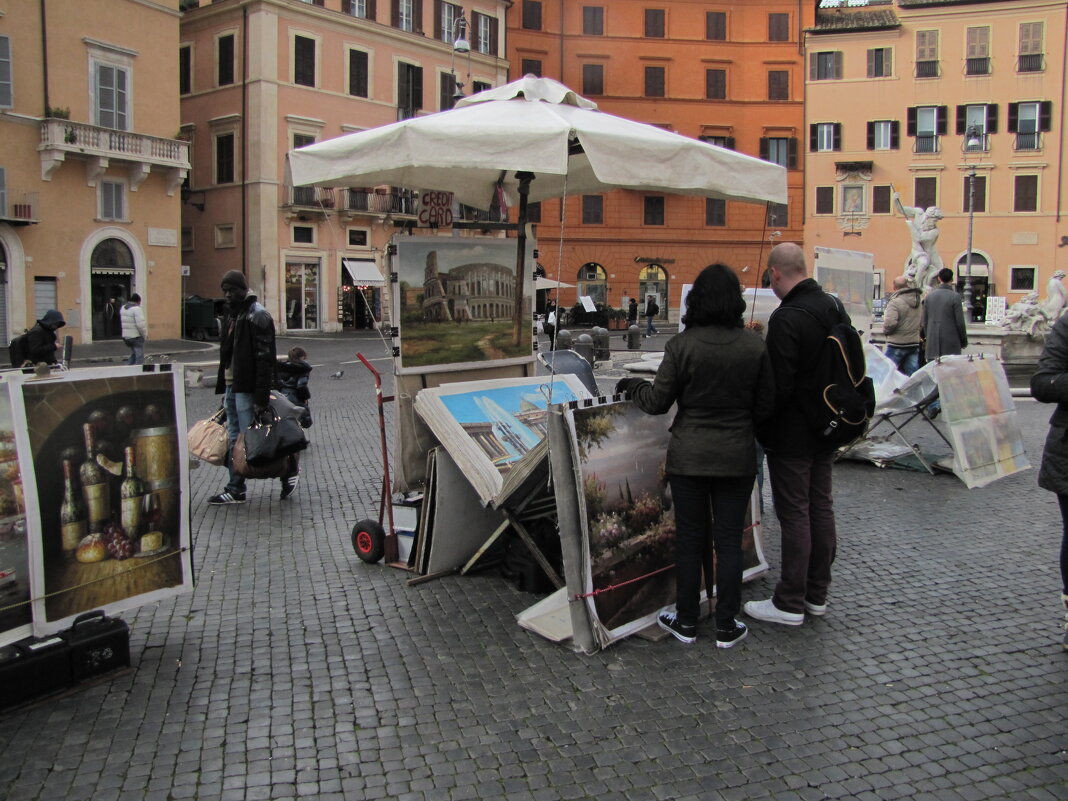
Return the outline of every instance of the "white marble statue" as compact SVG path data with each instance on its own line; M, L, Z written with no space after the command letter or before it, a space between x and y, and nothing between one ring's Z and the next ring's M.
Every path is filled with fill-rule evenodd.
M1002 322L1003 329L1008 332L1022 332L1032 339L1036 339L1046 334L1049 329L1049 322L1042 304L1040 303L1038 290L1030 292L1022 299L1008 308Z
M1057 269L1047 283L1047 296L1043 304L1043 309L1050 326L1063 314L1068 303L1068 290L1064 286L1062 282L1066 275L1064 271Z
M912 240L912 247L909 264L906 274L910 281L910 285L925 291L932 286L936 275L944 266L936 247L939 234L938 223L944 216L940 209L936 207L923 208L904 206L901 202L899 193L894 192L893 198L897 208L906 219Z

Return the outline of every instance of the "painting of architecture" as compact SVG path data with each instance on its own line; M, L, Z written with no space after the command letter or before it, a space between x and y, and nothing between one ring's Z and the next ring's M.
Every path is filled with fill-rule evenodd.
M398 241L395 263L400 285L395 294L395 318L399 323L399 370L426 372L472 366L491 361L497 364L532 360L532 280L528 274L534 266L531 248L524 263L530 268L516 278L516 243L514 239L487 238L402 237Z

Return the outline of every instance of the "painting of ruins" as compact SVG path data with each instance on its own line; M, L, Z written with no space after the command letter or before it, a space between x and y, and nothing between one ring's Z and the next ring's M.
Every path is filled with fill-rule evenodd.
M396 258L398 289L394 292L395 318L399 325L399 370L425 372L474 366L491 361L497 364L531 361L533 344L532 295L533 250L529 247L524 272L516 279L516 240L493 238L399 237Z

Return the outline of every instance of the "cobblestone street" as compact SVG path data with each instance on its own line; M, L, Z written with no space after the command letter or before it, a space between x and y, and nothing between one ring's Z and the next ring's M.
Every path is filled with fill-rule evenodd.
M280 502L278 481L251 482L247 504L209 508L206 500L226 483L223 469L203 465L191 472L191 513L197 587L190 595L130 612L132 669L109 680L0 715L0 798L30 800L335 799L450 800L837 799L1068 799L1068 653L1062 649L1057 558L1060 520L1055 496L1036 487L1036 474L1050 408L1025 399L1017 405L1032 470L971 491L958 478L844 462L834 468L839 547L827 615L795 628L747 621L752 633L738 649L716 650L710 622L702 623L695 646L633 637L593 656L580 656L518 627L514 616L537 600L489 570L408 586L405 571L359 562L348 539L353 522L377 515L382 469L373 383L367 369L351 362L357 349L372 359L393 392L384 343L363 334L337 344L325 359L311 347L314 424L297 493ZM743 588L743 600L767 598L779 574L778 530L766 485L765 551L772 570ZM210 388L192 388L187 397L189 423L214 411L218 402ZM598 372L609 390L619 367ZM916 435L934 450L937 438L915 428Z

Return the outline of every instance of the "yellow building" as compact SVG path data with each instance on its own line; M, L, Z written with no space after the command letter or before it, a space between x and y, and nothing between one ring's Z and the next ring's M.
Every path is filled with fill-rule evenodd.
M178 71L175 53L179 22L178 0L82 0L78 2L3 0L0 4L0 330L6 341L32 324L49 308L60 309L68 323L62 332L79 344L119 336L118 320L109 313L134 291L142 296L151 339L179 336L181 271L179 190L189 168L187 143L175 139L179 128Z
M368 309L381 321L386 301L383 277L390 273L385 247L397 224L416 222L415 193L390 187L296 188L284 186L285 155L290 149L452 106L459 91L465 94L505 83L508 63L503 59L505 0L479 0L461 5L440 0L223 0L212 3L184 0L179 51L182 130L192 144L193 171L184 193L182 244L184 260L192 269L186 292L206 297L219 296L219 279L229 269L245 270L251 287L272 314L279 331L335 331L369 326ZM456 39L461 37L469 49L454 50Z
M943 214L937 248L945 266L955 269L962 292L967 284L969 258L976 321L984 319L987 297L1005 297L1009 306L1033 288L1042 292L1054 270L1068 268L1068 250L1060 246L1067 229L1061 218L1066 186L1063 166L1066 27L1068 23L1068 1L1059 0L874 0L861 7L838 0L823 0L815 25L805 32L806 76L805 249L821 246L872 252L884 288L907 267L912 246L908 223L893 198L897 191L904 209L938 207Z

